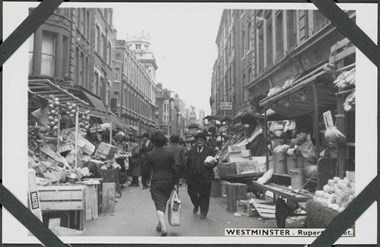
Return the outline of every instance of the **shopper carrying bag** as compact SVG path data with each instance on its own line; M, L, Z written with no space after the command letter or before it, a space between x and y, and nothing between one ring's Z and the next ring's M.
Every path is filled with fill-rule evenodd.
M180 226L181 214L181 201L179 197L179 186L177 185L175 185L170 197L168 207L169 207L168 212L168 221L171 226Z

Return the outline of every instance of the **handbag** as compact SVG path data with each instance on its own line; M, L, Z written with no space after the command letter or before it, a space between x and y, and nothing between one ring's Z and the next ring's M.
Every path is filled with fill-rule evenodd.
M168 207L168 221L171 226L180 226L181 214L181 201L179 197L179 193L178 186L176 185L173 190L170 197Z

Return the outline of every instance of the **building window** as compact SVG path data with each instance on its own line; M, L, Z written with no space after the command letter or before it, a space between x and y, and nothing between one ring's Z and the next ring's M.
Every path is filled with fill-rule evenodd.
M141 44L137 44L135 45L137 50L140 50L141 48Z
M271 66L273 63L273 40L272 27L272 23L268 23L267 25L266 32L266 51L267 57L266 55L267 60L266 67Z
M245 57L245 31L243 31L242 34L242 40L241 45L242 47L241 46L242 50L242 57Z
M247 42L248 48L247 48L249 52L251 49L251 41L250 37L251 29L251 22L248 23L247 38Z
M108 21L108 10L106 9L104 9L104 16L106 21Z
M63 12L64 16L69 17L70 17L70 9L68 8L63 8Z
M120 81L121 76L120 73L120 68L119 67L115 67L114 80Z
M41 68L41 73L42 75L53 76L55 75L55 65L56 45L56 35L52 33L47 32L43 32L42 37L42 44L41 63L42 61Z
M82 34L85 34L85 23L86 13L84 8L81 8L80 23L80 30Z
M288 49L289 51L295 48L297 44L297 40L296 21L296 10L290 10L288 11L287 12L287 26L288 44Z
M258 31L259 35L258 33L258 72L261 73L264 69L264 36L262 27L262 25Z
M69 40L67 36L63 36L63 49L62 51L63 55L62 59L63 67L62 71L63 77L68 77L68 73L69 73L68 69L69 65L69 58L68 60L69 54Z
M78 76L78 83L79 85L83 85L83 83L84 79L83 81L84 74L83 70L84 56L82 52L80 55L80 58L78 70L79 71Z
M96 26L94 41L95 41L95 51L99 53L99 44L100 30L99 26Z
M77 22L76 23L78 28L80 29L81 14L81 10L79 7L77 10L77 21L76 19Z
M108 42L108 64L111 65L112 59L111 60L112 57L111 44L112 43Z
M29 39L29 75L33 74L33 61L34 45L34 32Z
M282 58L284 54L284 47L283 43L284 35L283 29L284 31L283 24L283 12L281 11L277 14L276 19L276 59L278 60Z
M102 35L101 42L100 55L101 55L103 60L106 60L106 56L107 52L106 45L107 47L106 39L105 35Z
M86 30L86 36L89 40L90 38L90 21L91 23L90 19L90 15L91 17L90 12L91 11L87 10L87 15Z
M88 88L88 84L89 80L88 75L89 77L89 65L88 58L86 55L85 61L84 78L84 85L87 89Z

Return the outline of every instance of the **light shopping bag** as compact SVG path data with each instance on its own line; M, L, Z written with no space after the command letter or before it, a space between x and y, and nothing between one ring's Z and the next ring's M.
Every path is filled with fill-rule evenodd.
M168 221L171 226L180 226L181 214L181 200L180 200L178 192L179 192L178 187L177 185L176 185L173 190L170 197L168 207Z

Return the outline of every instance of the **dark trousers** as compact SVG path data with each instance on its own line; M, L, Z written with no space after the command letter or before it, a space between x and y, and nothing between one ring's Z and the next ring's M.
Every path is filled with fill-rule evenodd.
M201 214L206 216L208 212L209 208L209 204L211 191L211 183L197 182L199 183L194 183L188 184L188 193L192 202L195 208L196 207L200 207L200 210Z
M132 183L130 184L135 185L139 185L139 183L138 176L132 176Z
M151 174L151 170L149 166L148 167L144 167L147 165L143 164L142 175L142 182L143 186L148 186L150 182Z

